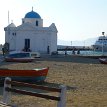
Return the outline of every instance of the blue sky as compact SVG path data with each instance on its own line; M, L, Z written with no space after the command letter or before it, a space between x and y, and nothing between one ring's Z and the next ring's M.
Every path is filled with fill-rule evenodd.
M16 26L20 25L22 20L27 12L31 11L33 5L33 10L38 13L42 17L44 25L45 26L50 26L51 23L55 23L58 30L58 39L69 41L82 40L84 40L90 38L98 37L103 31L107 33L107 0L3 0L0 4L0 11L1 15L0 16L0 44L5 42L5 37L4 26L5 28L8 24L8 11L9 9L9 14L10 24L12 19L14 24L15 23Z

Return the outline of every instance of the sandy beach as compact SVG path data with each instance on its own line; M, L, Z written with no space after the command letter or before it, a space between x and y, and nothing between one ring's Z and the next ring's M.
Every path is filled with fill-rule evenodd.
M54 87L58 87L62 84L67 86L67 96L66 107L107 107L107 65L101 64L99 63L98 59L87 58L76 56L69 56L60 55L56 56L44 56L40 58L37 58L34 62L28 63L22 63L4 62L0 62L0 68L19 69L31 69L43 67L49 67L49 72L44 84L43 85L53 86ZM37 104L38 106L39 107L56 107L57 102L40 98L33 97L29 96L19 95L13 95L12 98L12 103L17 105L20 107L36 107ZM2 90L0 90L0 97L2 100ZM0 87L1 89L2 87L2 86Z

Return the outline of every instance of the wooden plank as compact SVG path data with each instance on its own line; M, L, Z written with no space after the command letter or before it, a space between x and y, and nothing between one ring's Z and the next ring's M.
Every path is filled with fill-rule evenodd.
M41 94L28 91L18 89L10 88L6 87L5 90L11 92L9 91L13 92L25 95L36 96L34 97L39 97L52 100L60 101L60 97L52 96Z
M44 86L32 84L22 82L12 81L6 81L7 85L8 84L19 86L23 86L26 87L24 86L36 89L40 89L53 92L61 92L61 89L57 88L55 88Z

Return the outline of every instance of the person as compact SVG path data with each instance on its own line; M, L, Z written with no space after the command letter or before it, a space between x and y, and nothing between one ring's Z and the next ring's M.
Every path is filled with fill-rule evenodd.
M65 51L65 55L67 55L67 51Z
M80 50L79 51L78 49L77 54L80 54Z
M51 47L47 46L47 54L51 53L50 52L50 48Z
M4 47L2 47L2 52L4 57L5 52Z
M76 55L75 54L75 49L73 49L72 52L72 54Z

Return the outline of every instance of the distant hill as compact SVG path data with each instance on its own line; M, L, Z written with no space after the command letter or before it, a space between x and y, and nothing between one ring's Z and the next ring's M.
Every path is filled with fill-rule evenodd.
M71 41L67 41L62 40L58 39L58 45L62 45L71 46L71 45L72 44L72 46L90 46L94 44L97 39L97 37L95 38L90 38L83 41L72 41L73 42L71 43Z

